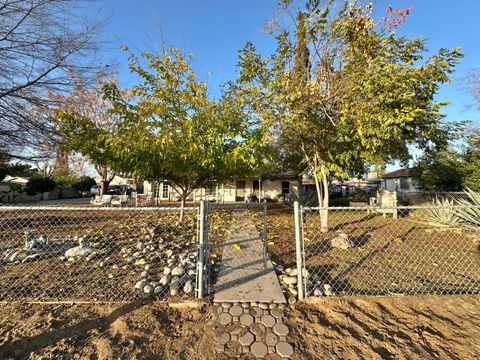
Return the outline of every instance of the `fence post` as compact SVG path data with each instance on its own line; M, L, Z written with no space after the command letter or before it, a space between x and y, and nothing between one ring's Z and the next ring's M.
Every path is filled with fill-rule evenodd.
M267 260L268 256L267 243L268 239L267 234L267 204L265 201L263 208L263 230L264 256L264 269L267 269Z
M304 300L303 274L303 269L302 258L303 260L302 251L302 236L301 227L302 229L301 216L302 216L300 208L298 201L294 201L294 214L295 230L296 252L297 277L298 300Z
M198 282L197 297L201 299L203 298L204 282L204 272L205 250L205 245L204 247L205 241L205 201L202 200L200 203L199 216L200 217L199 222L198 257L198 264L197 262L198 270Z

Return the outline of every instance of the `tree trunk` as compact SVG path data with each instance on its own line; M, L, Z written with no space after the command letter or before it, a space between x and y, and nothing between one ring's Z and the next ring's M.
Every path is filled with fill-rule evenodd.
M101 189L100 194L102 195L106 195L108 191L108 187L110 183L110 180L106 180L102 179L101 182Z
M180 223L183 223L184 217L184 209L186 200L186 196L187 196L185 192L184 191L181 195L181 200L180 217Z
M320 170L317 165L313 169L314 176L317 193L318 202L320 219L320 232L324 233L328 232L328 212L329 200L328 181L326 171L324 166L320 164ZM321 180L318 176L318 172L320 172Z
M101 177L101 184L100 195L106 195L108 191L108 186L115 176L116 175L112 172L109 177L108 170L106 166L102 166L100 170L97 169Z
M324 167L322 164L321 168L322 180L323 191L322 208L320 215L321 221L321 232L324 233L328 232L328 217L329 195L329 189L327 175Z

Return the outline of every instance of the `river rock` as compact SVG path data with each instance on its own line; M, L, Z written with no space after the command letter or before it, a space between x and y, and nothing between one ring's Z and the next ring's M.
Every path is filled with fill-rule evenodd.
M143 289L143 290L145 297L148 297L152 295L154 289L151 285L147 284Z
M350 248L353 247L353 243L350 240L347 234L341 233L340 234L331 239L330 244L332 248L342 249L345 250Z
M167 267L165 267L163 271L164 276L165 275L167 275L171 274L172 271L171 268Z
M179 287L180 284L179 283L178 278L174 278L171 283L170 286L170 293L173 297L174 296L178 295Z
M296 284L298 280L296 276L286 276L284 277L283 278L283 282L288 285Z
M169 283L170 279L168 275L164 275L160 280L159 283L164 286L165 286Z
M186 281L183 289L186 294L187 292L187 294L192 292L193 290L193 286L191 281L189 280L187 281Z
M154 295L158 295L162 294L164 289L163 286L159 285L160 286L156 286L153 291Z
M135 284L135 288L140 290L144 288L147 282L145 279L143 279L139 281Z
M185 268L181 266L176 266L178 267L173 268L171 272L172 276L182 276L185 272Z
M313 292L313 295L316 296L322 296L323 294L321 289L317 288L315 288Z
M165 254L166 254L166 256L170 258L171 256L172 258L173 252L172 250L167 250Z
M279 272L282 272L284 269L285 268L281 265L275 265L275 270Z
M96 252L96 249L87 245L80 245L69 249L65 252L65 256L69 258L76 257L78 257L94 253Z

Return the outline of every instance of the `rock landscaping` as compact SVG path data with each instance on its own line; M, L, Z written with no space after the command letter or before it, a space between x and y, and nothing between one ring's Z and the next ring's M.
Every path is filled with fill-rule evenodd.
M28 218L20 233L17 219L13 218L12 230L3 232L0 237L8 240L2 242L0 250L0 281L5 285L0 292L0 300L13 300L29 298L36 300L50 299L55 300L129 300L139 298L152 298L161 299L173 297L186 297L193 298L195 293L197 248L195 216L187 217L182 228L176 226L178 213L145 212L134 214L143 216L138 222L131 222L131 213L118 212L112 213L101 212L94 223L78 216L85 214L80 212L76 213L77 218L66 226L58 220L63 214L52 214L51 219L43 219Z

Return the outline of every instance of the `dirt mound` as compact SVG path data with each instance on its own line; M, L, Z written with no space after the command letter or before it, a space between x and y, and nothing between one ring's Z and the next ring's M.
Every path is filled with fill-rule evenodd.
M290 313L289 324L294 332L297 354L301 359L413 359L480 359L480 306L480 297L460 297L424 297L323 299L311 304L300 304Z
M210 333L205 327L206 318L205 309L174 309L158 303L139 303L99 305L1 305L0 310L1 325L0 336L0 358L5 359L153 359L210 359L214 356L212 340L213 329Z
M241 358L234 349L227 346L227 353L217 353L214 338L215 330L209 321L208 306L196 308L172 308L158 302L135 302L137 303L84 305L0 304L0 359L222 359ZM454 297L355 298L321 298L314 304L299 304L287 311L287 320L295 347L294 359L463 359L480 358L480 306L480 296L458 296ZM269 354L269 359L279 359Z

